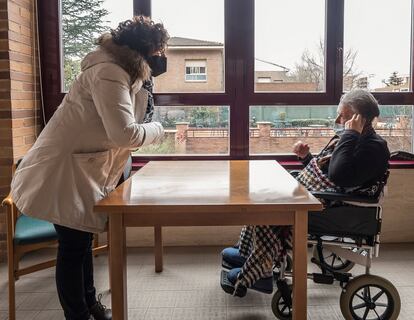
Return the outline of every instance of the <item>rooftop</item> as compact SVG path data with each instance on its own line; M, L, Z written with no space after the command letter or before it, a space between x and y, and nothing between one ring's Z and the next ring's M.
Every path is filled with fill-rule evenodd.
M215 47L219 46L222 47L223 45L222 43L203 40L186 38L180 37L171 37L168 42L168 46L173 47Z

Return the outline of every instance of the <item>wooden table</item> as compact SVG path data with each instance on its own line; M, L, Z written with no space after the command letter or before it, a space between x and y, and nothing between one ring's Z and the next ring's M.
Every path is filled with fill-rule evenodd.
M276 161L152 161L95 206L96 213L109 213L111 293L113 320L127 319L126 231L126 227L153 226L160 230L161 226L210 226L245 225L294 225L293 272L293 319L306 319L307 311L307 233L308 211L322 209L321 203L282 168ZM158 256L162 256L162 252L158 252Z

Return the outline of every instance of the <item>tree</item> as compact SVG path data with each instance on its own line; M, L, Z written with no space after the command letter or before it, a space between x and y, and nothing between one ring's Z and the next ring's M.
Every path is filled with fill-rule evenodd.
M176 119L171 118L168 116L168 112L167 111L161 121L161 125L162 124L164 128L174 128L176 125Z
M105 24L109 21L104 21L104 17L110 13L103 6L104 0L62 0L62 39L64 59L65 81L65 86L67 89L80 70L80 62L83 57L95 47L95 39L108 28Z
M404 79L400 76L399 76L397 71L394 71L390 76L387 81L383 80L383 82L387 87L392 86L399 86L403 84Z
M319 91L324 89L325 70L325 50L324 43L321 39L318 44L316 54L312 53L306 48L301 57L301 61L295 65L295 68L291 75L294 80L299 82L314 83L317 85L317 90ZM350 90L358 86L358 81L362 74L363 73L357 70L355 64L357 57L357 52L349 48L344 54L343 61L344 59L343 77L345 90Z
M197 108L193 108L190 113L190 125L197 127L217 127L217 123L220 122L218 118L220 116L219 111L217 108L209 107L199 107Z

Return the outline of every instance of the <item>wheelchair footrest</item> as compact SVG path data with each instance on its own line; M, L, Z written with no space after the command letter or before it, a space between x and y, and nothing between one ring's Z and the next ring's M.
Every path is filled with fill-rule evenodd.
M333 276L329 274L313 273L312 276L314 282L320 284L333 284L334 280L334 278Z
M349 282L349 281L352 276L352 274L350 273L343 273L335 272L333 275L336 280L340 282L345 283Z
M221 271L220 284L222 288L226 293L240 297L244 297L245 296L247 292L247 288L243 286L239 286L237 289L236 293L234 293L235 287L232 283L228 280L227 275L228 272L224 270Z

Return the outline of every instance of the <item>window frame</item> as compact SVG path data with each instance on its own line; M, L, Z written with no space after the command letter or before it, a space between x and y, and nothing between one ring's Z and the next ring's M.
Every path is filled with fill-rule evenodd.
M254 65L254 29L255 9L254 0L224 0L224 48L225 66L224 81L225 85L224 92L212 93L154 93L155 106L174 106L178 105L199 106L230 106L230 152L228 156L198 156L194 155L182 156L171 155L146 157L142 156L136 157L136 161L186 159L276 159L282 161L297 159L293 154L258 155L249 155L249 112L250 106L259 105L284 105L288 106L337 105L343 92L343 56L344 24L344 0L326 0L325 31L325 75L326 87L325 92L255 92ZM60 31L59 0L43 0L38 3L41 66L42 68L42 88L45 116L48 121L66 94L63 91L61 78ZM414 105L414 94L413 89L414 79L414 8L411 23L410 80L410 92L372 92L381 105ZM151 16L151 0L132 0L134 7L134 14L142 14ZM414 7L414 0L411 0L411 6Z

